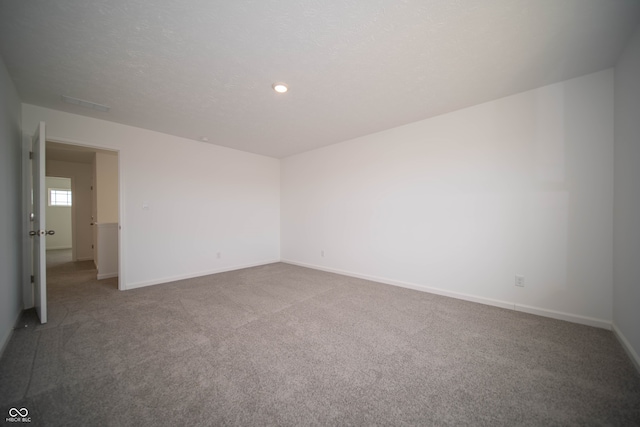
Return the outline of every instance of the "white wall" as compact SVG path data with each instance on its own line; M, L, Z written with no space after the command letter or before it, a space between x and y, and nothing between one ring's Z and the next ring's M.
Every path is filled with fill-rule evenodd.
M21 288L23 235L22 230L22 219L21 138L21 115L20 100L1 57L0 60L0 194L3 201L0 205L0 357L10 336L23 306Z
M75 260L89 260L93 259L93 251L92 247L93 241L93 232L91 224L92 200L91 188L92 184L92 164L55 160L46 160L46 171L47 175L63 177L67 177L71 179L73 184L73 197L72 220L75 224L73 235L74 243L73 247Z
M33 129L39 120L46 121L48 140L81 143L119 151L121 207L120 223L122 227L120 238L121 274L125 289L279 260L279 223L280 213L279 160L141 129L23 104L23 129Z
M67 189L71 190L71 182L70 178L52 177L47 176L45 180L45 190L47 193L47 205L45 209L46 223L46 229L55 231L55 235L47 236L46 241L46 246L47 250L58 249L68 249L72 248L72 206L50 206L48 202L48 197L49 189L53 188L60 189Z
M622 336L639 369L640 367L640 165L640 77L640 27L619 59L615 69L615 182L614 209L614 289L613 295L614 325L617 333Z
M118 215L119 211L118 200L118 158L117 153L108 153L98 152L96 155L96 168L95 172L96 180L97 223L118 223Z
M283 159L281 172L282 258L287 261L476 300L606 327L612 318L613 101L613 73L611 69ZM515 274L525 275L525 288L514 287Z
M100 280L118 276L118 223L98 223L96 226L96 235L97 257L95 261L97 269L97 278Z

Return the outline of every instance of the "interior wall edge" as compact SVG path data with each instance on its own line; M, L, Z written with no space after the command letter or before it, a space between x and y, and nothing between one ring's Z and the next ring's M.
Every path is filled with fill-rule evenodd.
M638 355L622 332L618 327L615 322L612 322L612 329L615 336L629 357L640 374L640 355Z
M13 323L14 326L8 331L7 332L0 342L0 359L2 358L7 347L10 341L13 336L14 332L18 325L18 323L22 314L22 311L19 311L17 316L14 322Z
M407 288L415 290L482 304L526 313L559 320L568 321L574 323L611 330L611 321L540 308L518 304L512 302L499 300L462 293L448 291L444 289L390 279L337 269L329 268L313 264L303 263L283 258L281 262L299 266L343 275L372 281L385 284Z
M224 267L212 270L204 271L200 272L168 277L146 281L135 282L126 284L126 287L121 290L129 290L151 286L174 282L176 281L190 279L205 276L248 268L272 264L280 262L280 259L271 259L248 264L237 265Z

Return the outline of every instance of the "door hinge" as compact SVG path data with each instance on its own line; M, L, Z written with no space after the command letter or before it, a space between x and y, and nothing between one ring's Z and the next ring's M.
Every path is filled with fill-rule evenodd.
M91 247L92 245L92 249L94 249L94 245L92 243Z
M30 277L31 283L34 283L35 282L35 278L34 275L31 275Z
M32 160L34 156L34 155L33 151L30 151L29 154L29 159L30 159Z

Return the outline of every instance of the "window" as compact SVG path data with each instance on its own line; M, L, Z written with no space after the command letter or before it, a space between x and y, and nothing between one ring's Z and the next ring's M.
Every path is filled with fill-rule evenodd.
M49 195L48 206L72 206L72 195L71 190L67 189L63 189L49 188L48 195Z

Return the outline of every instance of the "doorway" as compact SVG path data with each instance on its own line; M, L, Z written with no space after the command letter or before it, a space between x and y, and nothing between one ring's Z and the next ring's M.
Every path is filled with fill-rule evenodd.
M70 190L70 204L69 208L71 224L70 244L65 247L48 247L47 256L47 266L58 266L62 263L77 263L85 272L89 266L94 269L96 278L100 280L118 277L119 197L119 177L118 171L119 153L87 146L82 146L47 140L46 145L46 175L57 179L54 183L64 183L63 179L68 179Z
M67 188L58 188L59 192L52 196L71 200L72 219L71 224L71 263L66 258L63 263L71 266L83 262L82 270L88 270L94 279L102 285L122 290L125 284L121 274L120 223L120 192L119 151L106 149L46 138L46 123L40 121L32 137L24 134L22 147L23 175L23 227L25 231L23 253L23 303L25 308L35 307L42 324L47 322L47 264L60 264L60 257L68 258L68 254L60 253L47 261L46 238L55 235L55 230L47 229L46 220L46 206L52 195L47 193L46 176L69 179L72 187L71 193ZM102 234L93 232L97 225L107 226ZM68 276L59 282L64 285L71 283Z

